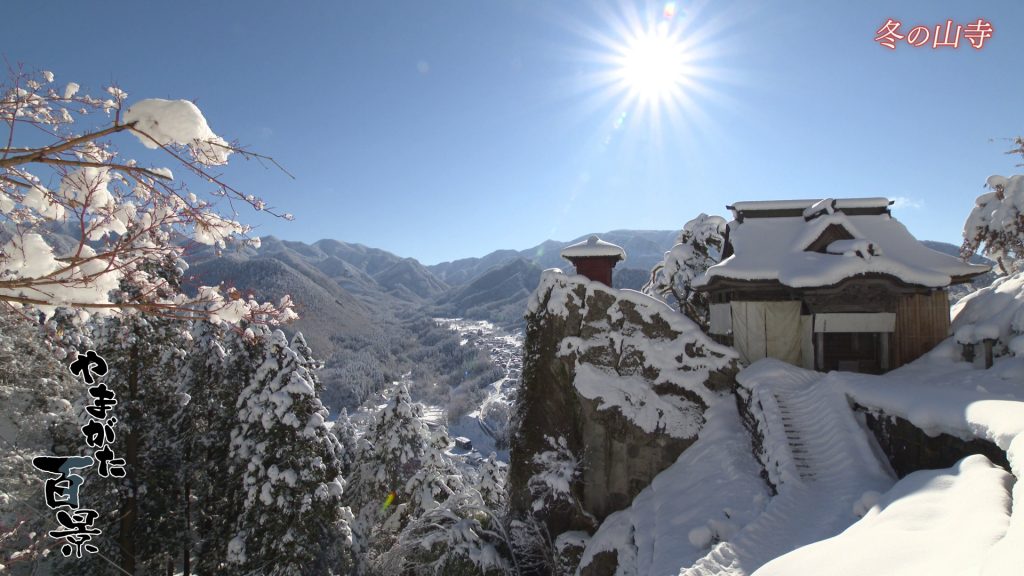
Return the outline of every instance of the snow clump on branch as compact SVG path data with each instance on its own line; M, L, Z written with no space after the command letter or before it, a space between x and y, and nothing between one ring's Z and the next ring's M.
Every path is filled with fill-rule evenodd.
M202 113L193 103L186 100L145 99L133 104L125 113L123 119L126 124L134 124L133 132L144 146L153 149L169 145L187 146L195 159L203 164L212 166L226 164L232 151L227 142L212 131Z

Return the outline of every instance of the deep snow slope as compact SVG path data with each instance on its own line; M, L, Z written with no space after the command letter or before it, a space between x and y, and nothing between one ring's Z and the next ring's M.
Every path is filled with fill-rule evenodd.
M712 540L728 540L742 527L762 512L770 494L768 485L760 478L760 467L751 452L749 439L732 400L724 399L708 408L705 414L707 420L697 441L635 498L631 506L608 517L591 539L581 560L581 566L587 566L601 553L617 554L618 575L675 575L681 566L688 565L705 555Z
M997 556L993 554L993 545L1004 539L1010 518L1009 490L1013 477L980 454L965 458L952 468L939 470L922 470L909 474L883 495L871 495L858 505L865 511L864 518L839 535L804 547L770 562L757 571L757 576L927 576L973 574L1012 576L1024 573L1024 565L996 564Z
M943 473L949 475L948 504L939 514L920 508L912 510L914 516L889 514L890 522L884 528L891 531L903 519L924 518L956 528L957 533L988 534L988 539L973 538L974 549L964 549L963 538L948 543L949 536L932 539L926 555L895 558L904 564L895 563L886 570L862 572L885 575L979 574L983 576L1007 576L1024 574L1024 482L1014 481L1024 477L1024 378L1007 379L1005 369L981 370L966 363L950 361L941 354L934 354L880 377L835 372L828 376L832 383L860 405L872 410L906 419L929 434L946 433L966 440L981 439L991 442L1006 452L1013 477L996 470L988 471L973 455ZM912 524L900 534L889 539L909 551L918 541ZM937 498L942 496L943 485L938 479L927 486ZM852 548L862 541L851 538L846 541ZM943 566L941 571L929 571L929 566ZM962 496L966 491L976 496L969 498ZM930 563L945 557L945 563ZM913 475L902 480L899 487Z
M894 484L894 478L867 432L860 426L841 391L819 384L820 374L796 368L777 361L762 361L741 373L739 379L742 387L752 395L750 404L763 436L763 458L771 480L779 492L768 503L763 513L736 533L734 537L713 547L708 554L680 573L689 576L721 575L740 576L751 574L768 561L800 547L838 533L856 521L855 506L866 494L884 492Z

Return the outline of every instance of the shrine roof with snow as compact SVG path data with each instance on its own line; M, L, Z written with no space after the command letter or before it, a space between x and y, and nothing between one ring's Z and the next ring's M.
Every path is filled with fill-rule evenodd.
M592 235L585 240L569 246L563 249L560 254L564 258L612 257L625 260L626 254L623 248L614 244L601 240L596 235Z
M734 212L734 220L728 224L728 237L723 260L695 282L703 289L711 289L722 280L777 283L790 288L802 288L831 286L849 278L864 275L889 276L908 285L935 288L966 281L989 270L988 266L965 263L958 258L930 249L915 238L889 211L890 201L884 197L839 199L738 202L728 207Z

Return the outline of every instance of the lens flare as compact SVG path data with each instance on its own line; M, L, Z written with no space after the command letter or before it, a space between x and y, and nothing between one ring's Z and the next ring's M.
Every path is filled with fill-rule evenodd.
M391 491L387 496L383 504L381 510L381 514L388 509L394 501L396 497L396 491Z
M667 2L664 7L663 12L663 18L670 21L675 17L677 9L676 2Z

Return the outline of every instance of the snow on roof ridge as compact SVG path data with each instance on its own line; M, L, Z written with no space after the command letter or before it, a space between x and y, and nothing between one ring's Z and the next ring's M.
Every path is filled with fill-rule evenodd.
M806 209L826 199L812 199L769 200L757 201L745 201L737 202L728 207L734 211L787 210ZM856 198L834 198L835 209L852 208L887 208L891 203L890 199L883 197L860 197Z
M831 242L826 248L824 252L831 254L849 256L857 256L865 259L869 259L873 256L879 256L883 255L882 250L869 240L863 239L842 239Z
M590 235L587 239L567 247L561 251L560 255L565 258L586 257L617 257L623 260L627 257L624 249L617 245L602 240L596 235Z
M913 237L904 225L887 213L851 215L839 211L806 221L798 211L792 216L740 219L739 215L729 226L733 255L714 266L694 282L695 286L707 286L714 277L743 281L776 281L786 286L801 288L833 285L848 278L865 274L888 275L908 284L930 287L943 287L958 279L968 278L984 272L990 268L965 263L955 257L932 250ZM868 240L877 250L871 259L851 258L825 253L809 252L805 250L832 224L841 225L856 240ZM847 199L862 206L881 199ZM795 210L798 206L792 205L786 210Z
M803 233L797 238L792 247L792 252L800 252L804 251L822 235L829 226L835 224L841 226L856 239L867 239L851 221L849 216L840 212L819 217L804 224Z

